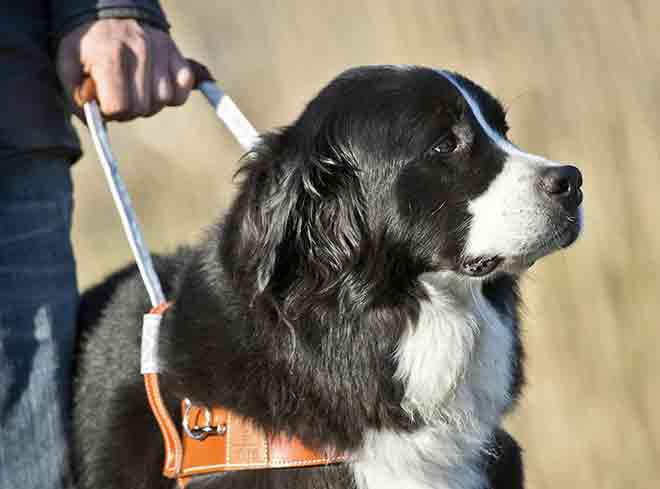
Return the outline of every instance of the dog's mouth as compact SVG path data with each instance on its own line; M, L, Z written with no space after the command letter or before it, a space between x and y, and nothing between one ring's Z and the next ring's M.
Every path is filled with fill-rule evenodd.
M465 255L458 265L459 272L470 277L479 278L487 277L497 271L517 274L532 267L539 259L552 253L569 247L578 239L582 231L583 216L581 208L572 213L557 216L551 221L547 223L545 231L542 235L532 237L520 245L521 252L514 252L495 254Z
M577 240L581 233L582 229L582 219L580 213L570 219L570 225L566 226L565 230L561 235L559 239L558 245L561 250L570 246Z
M465 258L460 265L462 272L473 277L482 277L487 275L494 271L497 266L504 261L502 257L496 255L494 256L483 256L472 258Z
M579 224L573 224L566 227L561 231L555 234L552 240L547 241L545 246L535 251L518 256L508 258L498 255L488 255L473 257L467 257L459 265L461 272L471 277L480 278L487 276L499 268L518 273L523 270L530 268L538 259L559 249L564 249L570 246L576 241L580 234L580 228Z

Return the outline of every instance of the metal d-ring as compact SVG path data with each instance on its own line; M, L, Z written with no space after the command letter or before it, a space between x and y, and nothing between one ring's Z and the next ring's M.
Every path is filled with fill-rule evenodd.
M205 425L200 427L201 426L195 425L191 429L189 423L190 413L193 406L191 402L187 397L184 401L185 406L182 423L185 434L195 440L201 441L211 435L223 435L226 433L227 429L226 425L211 426L212 418L212 411L204 406L204 411Z

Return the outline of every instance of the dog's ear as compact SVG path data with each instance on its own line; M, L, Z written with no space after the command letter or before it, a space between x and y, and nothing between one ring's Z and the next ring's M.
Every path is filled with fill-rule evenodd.
M284 135L274 133L262 136L259 143L244 157L244 164L238 173L244 177L239 194L228 217L226 232L231 233L230 239L225 239L225 256L229 256L226 264L233 270L235 278L246 288L254 293L263 291L270 280L275 264L278 250L285 236L288 221L294 206L294 167L286 162Z
M292 135L285 132L264 136L261 142L246 158L246 163L242 171L246 175L241 191L230 215L228 231L239 233L233 238L235 263L231 265L239 281L256 280L256 287L252 286L253 294L261 293L268 287L273 290L284 290L297 277L312 278L317 284L326 283L341 272L356 257L365 229L363 201L357 167L345 157L320 150L317 144L312 150L296 142Z

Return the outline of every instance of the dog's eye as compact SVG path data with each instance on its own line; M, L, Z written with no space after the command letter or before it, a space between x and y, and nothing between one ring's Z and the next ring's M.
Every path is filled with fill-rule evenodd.
M431 152L446 155L454 152L458 148L459 144L457 137L453 134L448 134L440 140L433 145Z

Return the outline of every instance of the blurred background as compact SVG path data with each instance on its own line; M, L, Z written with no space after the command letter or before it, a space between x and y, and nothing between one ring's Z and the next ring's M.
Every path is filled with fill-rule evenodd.
M530 152L578 165L585 176L586 233L574 247L544 260L527 273L523 286L528 385L517 412L506 422L524 447L529 488L578 487L588 489L659 487L660 475L660 278L660 230L658 225L660 170L660 2L587 0L473 1L421 0L259 1L255 0L174 2L163 2L183 54L204 61L259 131L289 124L321 87L340 72L355 65L393 63L418 64L460 71L491 91L507 106L512 140ZM139 122L111 126L111 138L151 249L164 253L193 240L226 208L236 190L232 178L242 151L198 93L185 106ZM80 130L87 156L74 167L77 196L74 236L82 289L131 258L86 131Z

